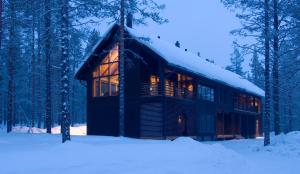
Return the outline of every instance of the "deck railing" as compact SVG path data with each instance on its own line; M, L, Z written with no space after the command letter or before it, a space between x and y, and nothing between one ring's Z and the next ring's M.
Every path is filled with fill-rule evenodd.
M194 94L194 93L186 89L176 87L168 85L165 85L164 88L165 92L165 96L170 97L180 98L185 99L193 99L195 95ZM141 86L141 96L162 96L162 85L160 84L154 84L146 83L142 83Z
M250 112L258 113L259 111L258 107L246 105L238 104L240 103L235 102L234 107L235 110L245 111Z

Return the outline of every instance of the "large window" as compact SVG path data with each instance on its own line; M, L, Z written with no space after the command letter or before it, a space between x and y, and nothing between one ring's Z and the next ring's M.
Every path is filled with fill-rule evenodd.
M207 86L201 85L199 83L198 88L198 96L200 99L209 101L214 102L214 89Z
M93 72L93 97L114 96L118 95L119 75L118 67L119 63L118 52L118 46L115 46L107 55L103 60L100 65L96 67L96 68Z

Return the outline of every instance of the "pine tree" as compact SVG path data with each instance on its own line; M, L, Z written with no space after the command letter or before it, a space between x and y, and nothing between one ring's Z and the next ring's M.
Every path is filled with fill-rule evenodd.
M35 33L36 29L35 24L36 20L35 13L35 0L31 0L31 28L32 26L31 31L31 91L31 125L29 126L34 127L35 119L35 93L36 93L35 89L36 83L35 85L35 81L36 75L35 77L36 71L35 71L36 66L35 59Z
M4 73L3 72L2 63L0 63L0 70L1 68L0 73L0 125L2 125L2 123L4 120L3 107L4 109L3 105L4 101L3 103L4 98L2 93L3 83L4 80L2 76L3 76ZM2 15L3 13L3 4L2 0L0 0L0 50L2 50L2 41L3 25L2 27L3 19ZM2 51L0 51L0 62L2 62Z
M265 20L264 25L265 45L265 106L264 125L264 145L266 146L270 144L270 35L269 16L269 0L264 0Z
M124 108L125 110L124 91L125 82L124 75L125 71L124 64L125 58L124 47L125 41L124 43L125 18L125 0L120 0L120 21L119 40L119 132L120 136L124 136L125 134L125 126L124 128L125 122L124 124L125 118L125 113Z
M244 59L241 54L238 48L234 45L234 51L231 55L230 62L231 60L231 65L227 66L226 69L240 75L240 76L244 77L246 73L244 72L243 71L242 64L244 61Z
M94 29L93 31L92 29L91 35L90 33L87 43L88 41L87 45L85 49L85 54L87 54L91 52L93 47L95 46L101 37L100 34L100 32Z
M62 104L61 117L62 121L61 125L62 135L62 141L63 143L68 140L70 140L70 107L69 94L70 88L69 75L70 71L69 50L69 38L70 40L69 31L70 27L69 26L69 0L61 0L61 38L62 36L61 43L61 49L62 53L61 62L61 90Z
M249 76L249 80L255 84L262 89L264 89L264 70L262 62L259 59L258 53L257 49L254 49L253 56L252 56L250 65L251 71L251 75Z
M52 121L52 105L51 82L51 51L50 53L51 47L51 34L50 30L51 24L51 17L50 0L44 0L44 22L45 22L44 26L45 28L45 32L44 37L45 35L44 42L45 56L46 82L46 103L45 110L46 108L45 115L45 123L47 131L47 133L51 133Z
M14 69L15 49L15 40L16 34L15 27L16 21L15 23L16 17L15 4L15 0L9 0L9 34L8 53L8 99L8 108L7 127L7 131L8 133L12 131L13 121L13 114L14 94L15 96L14 89Z
M272 89L273 95L273 107L274 121L274 125L275 135L276 135L280 134L281 130L280 131L280 126L279 99L279 58L280 60L279 53L279 27L278 8L278 0L273 0L273 19L274 17L273 26L274 30L273 35L274 35L273 44L273 51L274 51L272 71L273 78L272 83L273 91Z

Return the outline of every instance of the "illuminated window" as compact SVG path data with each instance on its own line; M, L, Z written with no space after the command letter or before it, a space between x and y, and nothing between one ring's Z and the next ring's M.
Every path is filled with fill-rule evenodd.
M177 96L179 97L183 97L192 98L193 96L194 87L192 83L192 78L185 75L179 74L177 74L177 82L178 80L177 89Z
M214 102L214 89L207 86L201 85L199 83L198 88L198 97L203 100Z
M100 65L96 67L94 71L93 72L93 97L94 97L114 96L118 95L119 77L118 64L119 66L118 51L118 45L116 45L106 56L102 61Z
M167 79L166 81L165 79L165 92L166 96L173 97L174 95L174 82L172 81Z
M150 95L153 95L154 96L159 94L158 86L159 82L159 78L156 76L155 75L151 75L150 78L150 90L149 88L150 92Z

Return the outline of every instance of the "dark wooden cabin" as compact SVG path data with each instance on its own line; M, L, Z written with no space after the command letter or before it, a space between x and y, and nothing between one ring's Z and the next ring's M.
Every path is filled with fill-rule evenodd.
M180 136L188 136L206 140L238 138L253 138L261 135L262 99L264 92L253 84L239 76L201 58L164 41L159 38L153 38L145 37L132 29L126 28L126 38L125 45L126 49L125 68L125 135L129 137L158 139L173 138ZM118 87L119 83L118 68L118 42L117 35L119 26L115 24L108 30L103 39L99 41L76 74L76 78L86 82L87 86L87 135L99 135L118 136L119 131L118 108Z

